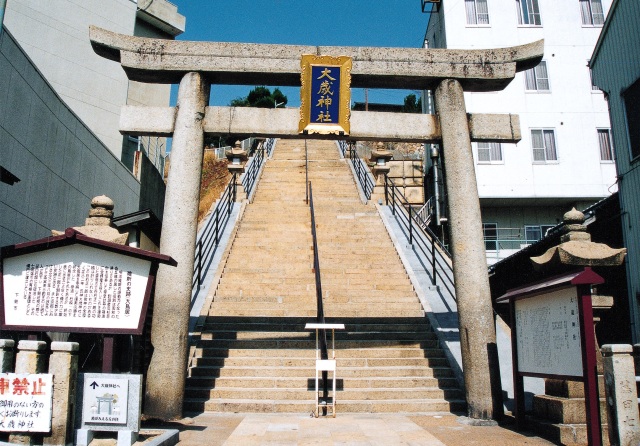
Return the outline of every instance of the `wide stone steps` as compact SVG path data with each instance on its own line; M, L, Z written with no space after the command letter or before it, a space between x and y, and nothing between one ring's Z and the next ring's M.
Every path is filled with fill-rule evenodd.
M278 302L274 304L270 302L252 302L251 308L256 310L265 309L277 309L280 307L291 309L304 309L308 308L308 302L298 302L291 304L284 302ZM326 299L325 304L330 306L330 308L336 311L344 310L345 311L359 311L368 309L372 306L367 302L363 302L355 303L351 302L341 303L332 301L332 298ZM420 303L415 301L411 303L403 302L385 302L382 306L386 310L405 310L407 311L423 309ZM223 310L229 308L233 309L238 307L238 302L231 302L217 301L212 304L218 309ZM315 290L309 290L306 292L311 292L315 297ZM296 291L299 293L305 291Z
M348 382L348 386L356 388L365 387L406 387L408 381L412 380L411 386L421 385L428 386L437 385L441 387L455 387L449 367L431 368L415 368L404 366L385 366L381 371L374 367L347 367L344 361L340 361L339 378L354 378ZM226 364L222 366L208 365L198 363L198 372L190 378L190 383L197 387L210 386L236 386L222 379L234 378L234 383L242 383L242 378L269 378L269 383L274 379L278 380L275 387L297 387L294 381L286 378L314 378L315 369L308 364L313 365L313 361L306 360L306 366L295 366L277 367L255 366L234 367ZM447 378L447 380L433 382L436 378ZM202 381L215 379L218 381Z
M231 412L235 413L250 412L281 413L309 413L313 410L314 394L310 391L307 401L282 400L244 399L184 399L184 411L200 412L204 411L215 412ZM339 412L354 413L418 413L459 412L464 410L466 406L464 399L453 399L449 400L437 399L410 400L406 399L386 400L343 400L338 397L336 405Z
M312 389L307 389L307 379L301 379L299 384L304 385L304 389L261 387L262 384L269 384L260 379L253 382L249 380L243 380L237 385L244 388L239 389L232 386L228 387L221 386L211 390L207 388L190 388L184 397L189 398L229 398L271 400L278 399L310 401L314 397ZM437 380L433 379L433 386L422 387L418 386L402 391L392 388L369 388L369 382L365 382L362 387L337 392L337 401L362 399L363 400L395 400L399 398L410 400L455 398L460 399L464 397L459 389L441 389L437 387ZM297 384L297 380L291 380L293 384ZM311 384L315 387L315 381ZM248 385L250 388L243 387Z
M202 340L219 340L223 339L230 340L272 340L277 339L300 340L315 340L315 333L305 332L273 331L239 331L235 330L223 331L216 330L203 336ZM415 333L400 331L393 332L388 330L383 336L390 337L396 340L437 340L437 335L431 331L426 331ZM377 332L351 332L337 331L335 334L336 343L349 340L369 340L378 338L382 334Z
M367 368L362 370L358 369L353 376L415 376L406 370L407 367L423 368L428 371L431 367L449 367L444 356L438 356L422 358L416 357L386 357L382 355L378 357L364 358L358 356L350 357L340 357L339 365L341 370L340 377L349 375L348 367ZM231 357L208 356L207 349L203 349L204 355L194 361L197 366L193 367L191 377L215 377L216 367L250 367L264 372L264 376L273 376L276 372L267 372L264 367L283 367L287 369L291 367L302 367L305 363L308 368L309 363L314 364L315 356L303 358L284 356L277 358L266 358L261 356ZM437 355L436 349L425 349L426 354ZM282 376L286 376L286 371L282 370ZM402 375L402 373L408 373L408 375Z
M203 373L191 377L189 382L190 388L207 389L214 390L224 388L235 388L235 390L248 391L258 388L267 389L288 389L300 392L305 392L315 387L315 369L302 369L298 375L288 375L266 374L259 376L230 376L216 377L210 374L205 374L206 368L202 368ZM339 385L340 391L348 391L352 389L358 389L361 393L369 390L394 389L398 392L412 393L416 388L441 389L448 388L459 391L455 378L448 376L361 376L355 373L348 374L339 372L337 376L340 381ZM411 395L404 398L413 398ZM309 385L310 380L314 382Z
M315 377L316 331L305 330L305 324L316 320L316 290L309 207L305 201L305 141L279 140L272 159L266 163L252 203L247 205L215 287L211 305L203 310L204 321L193 349L184 405L186 412L207 411L309 413L313 409ZM336 398L340 412L439 412L460 411L465 408L464 397L375 207L361 202L347 161L339 159L335 142L308 141L309 178L312 182L324 309L327 321L344 323L347 330L335 332L338 387Z

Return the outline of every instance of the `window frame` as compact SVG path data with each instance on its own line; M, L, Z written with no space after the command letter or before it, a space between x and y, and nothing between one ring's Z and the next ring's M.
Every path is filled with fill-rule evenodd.
M603 27L605 19L606 19L603 6L602 4L602 0L579 0L579 4L581 16L581 22L583 27ZM600 12L594 12L594 8L593 5L595 1L599 6Z
M493 142L477 142L476 145L476 152L477 164L482 165L500 164L504 164L504 158L502 148L502 144ZM481 159L481 150L487 150L488 155L489 159L487 160ZM499 156L499 158L493 156L497 153ZM481 145L486 145L486 147L481 147Z
M525 244L532 244L537 242L541 240L545 237L548 230L554 227L556 225L538 224L531 225L524 225L525 237ZM536 231L540 235L539 238L529 238L527 234L530 231Z
M525 85L525 92L530 93L551 93L549 71L547 63L544 59L538 65L534 67L524 71ZM530 80L535 84L533 89L529 89ZM540 88L540 84L546 82L546 89ZM543 68L546 75L546 77L542 76L541 72ZM532 72L533 76L529 77Z
M601 163L614 163L615 161L614 153L612 143L612 137L610 128L596 128L598 140L600 159ZM609 159L603 158L603 150L607 150L603 146L602 141L601 134L606 134L606 136L608 147L608 155Z
M518 21L518 26L523 27L542 27L542 23L539 2L538 0L516 0ZM523 8L523 1L527 9L532 6L532 9L537 10L537 12L527 12L525 22L525 11ZM535 23L535 18L537 17L539 23ZM530 23L532 15L534 19L532 24L531 21Z
M490 223L482 222L483 235L483 239L485 247L485 251L498 251L498 223ZM493 231L493 235L488 235L488 230ZM490 246L494 246L491 249ZM489 245L492 243L493 245Z
M464 0L466 22L466 26L471 27L490 27L491 25L489 10L489 0ZM484 3L487 12L479 12L478 3L480 2ZM480 16L482 15L486 15L486 23L481 23ZM474 12L470 13L468 4L473 4L473 11ZM473 23L470 23L469 20L473 15Z
M530 128L530 130L532 157L533 164L555 164L559 163L558 148L557 137L556 133L555 128L549 128L542 127L538 128ZM549 153L549 149L547 146L547 139L545 136L548 132L552 132L553 138L553 152L554 158L549 159L548 155ZM543 143L543 147L534 147L534 132L540 132L541 139ZM544 156L544 160L536 159L535 150L543 149Z

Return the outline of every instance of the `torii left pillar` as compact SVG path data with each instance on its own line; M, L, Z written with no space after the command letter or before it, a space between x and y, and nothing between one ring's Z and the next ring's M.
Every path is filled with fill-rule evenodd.
M181 418L187 368L188 340L188 326L197 229L197 219L204 144L203 121L209 97L210 85L199 73L191 72L184 75L179 86L176 116L171 155L171 166L167 184L160 250L163 254L169 251L177 263L177 268L160 265L157 276L151 335L151 340L154 350L147 376L144 413L148 416L165 420ZM172 332L172 336L165 335Z

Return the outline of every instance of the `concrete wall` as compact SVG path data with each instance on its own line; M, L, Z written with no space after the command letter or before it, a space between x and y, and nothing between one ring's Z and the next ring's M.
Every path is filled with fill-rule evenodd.
M121 215L139 210L140 184L126 168L71 110L49 84L6 29L0 39L0 136L0 164L22 180L12 186L0 182L0 246L49 236L51 229L61 229L84 224L92 197L103 194L110 196L116 202L115 215Z
M636 57L640 50L640 34L637 29L637 25L640 20L640 5L637 0L616 0L592 59L594 82L608 94L615 152L620 180L620 196L624 242L628 252L626 262L633 344L640 342L640 311L637 297L640 292L640 233L636 225L640 222L640 201L637 194L640 189L640 157L632 158L627 127L627 120L622 93L640 78L640 58Z
M8 2L4 23L27 54L39 68L58 94L114 154L131 169L134 163L131 152L138 148L137 142L131 142L119 133L120 108L124 105L169 105L170 86L130 83L120 65L96 55L91 47L88 35L89 25L96 25L112 31L130 35L170 39L184 31L185 18L177 12L177 7L164 0L16 0ZM166 147L166 139L148 138L143 143L143 149L161 170Z
M122 137L118 130L120 107L126 103L128 83L126 76L119 65L96 55L91 47L88 36L89 25L94 25L125 34L133 34L136 17L136 3L130 0L22 0L7 2L4 24L60 96L87 126L102 140L119 160L121 155Z

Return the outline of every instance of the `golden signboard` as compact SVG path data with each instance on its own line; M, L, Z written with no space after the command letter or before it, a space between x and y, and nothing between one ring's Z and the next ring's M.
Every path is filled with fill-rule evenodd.
M301 99L299 133L306 133L348 135L350 131L350 88L352 61L350 57L344 56L335 57L331 56L303 55L301 62Z

